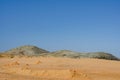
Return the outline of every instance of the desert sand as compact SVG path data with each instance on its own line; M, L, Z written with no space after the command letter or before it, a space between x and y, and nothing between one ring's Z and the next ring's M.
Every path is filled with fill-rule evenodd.
M0 58L0 80L120 80L120 61L105 60L101 59L90 59L86 58L78 59L64 58L46 57L16 57L12 58Z

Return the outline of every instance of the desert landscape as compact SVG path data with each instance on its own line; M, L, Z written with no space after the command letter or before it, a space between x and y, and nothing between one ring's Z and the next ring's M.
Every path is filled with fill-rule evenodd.
M120 0L0 0L0 80L120 80Z
M98 55L98 52L93 54L97 54L94 58L86 57L79 57L73 56L77 54L77 53L65 50L54 52L50 52L34 46L23 46L21 47L20 47L6 51L5 53L1 53L0 62L0 80L119 80L120 78L120 61L116 59L117 60L110 60L113 59L115 59L113 55L112 57L114 58L111 58L111 54L110 57L107 53L103 55ZM98 56L102 56L103 57L98 57ZM92 56L95 56L92 54L91 52ZM108 56L110 59L109 61ZM83 55L78 55L81 56ZM104 55L104 60L103 58ZM83 54L85 54L84 52ZM88 55L87 53L86 55ZM44 53L45 52L47 53ZM99 59L100 58L102 59Z
M81 59L61 58L49 57L26 57L18 58L20 57L16 57L14 58L0 58L0 80L119 80L120 78L120 62L118 61L114 61L98 59L89 59L85 58Z

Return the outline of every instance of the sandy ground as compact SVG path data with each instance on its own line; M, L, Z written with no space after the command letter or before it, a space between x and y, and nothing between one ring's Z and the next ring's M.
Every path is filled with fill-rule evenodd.
M99 59L77 59L63 58L45 57L34 57L30 58L24 57L20 58L17 57L13 58L0 58L0 80L120 80L120 61L103 60Z

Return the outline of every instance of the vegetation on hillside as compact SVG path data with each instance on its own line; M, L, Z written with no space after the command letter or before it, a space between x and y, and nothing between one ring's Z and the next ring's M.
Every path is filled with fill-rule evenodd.
M0 54L0 57L8 57L13 58L15 56L20 56L18 57L27 56L39 56L37 57L41 56L45 56L49 57L47 56L61 57L76 58L95 58L100 59L115 60L120 60L118 58L109 53L102 52L98 52L84 53L76 52L68 50L63 50L52 52L50 52L46 50L39 48L35 46L20 46L22 47L18 47L4 52L5 53Z

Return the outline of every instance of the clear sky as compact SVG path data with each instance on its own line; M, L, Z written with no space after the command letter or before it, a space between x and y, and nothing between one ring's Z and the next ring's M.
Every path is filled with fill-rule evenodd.
M65 49L81 52L90 52L101 51L108 52L120 57L120 0L0 0L0 51L4 51L9 49L23 45L34 45L45 49L50 51L54 51L58 50Z

